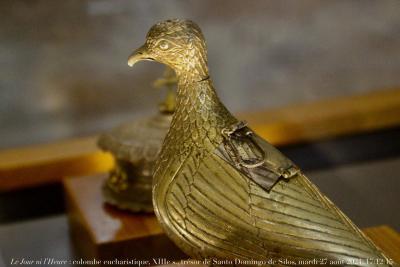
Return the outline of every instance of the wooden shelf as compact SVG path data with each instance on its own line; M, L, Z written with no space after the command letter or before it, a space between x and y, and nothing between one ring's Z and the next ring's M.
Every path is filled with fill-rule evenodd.
M181 259L184 255L163 233L154 215L152 214L134 214L118 210L104 203L101 194L101 186L106 176L98 176L65 179L64 183L71 237L78 256L89 259L94 258L102 260L128 257L137 259L160 258L167 258L171 260Z
M400 125L400 89L380 90L363 95L332 99L249 113L238 114L238 117L248 121L250 125L255 131L275 145L281 145L305 142L312 142L323 139L387 128ZM22 148L11 149L0 151L0 191L6 191L48 183L58 182L65 177L96 174L110 170L113 165L113 160L110 154L101 152L96 145L97 135L84 138L72 139L53 143Z

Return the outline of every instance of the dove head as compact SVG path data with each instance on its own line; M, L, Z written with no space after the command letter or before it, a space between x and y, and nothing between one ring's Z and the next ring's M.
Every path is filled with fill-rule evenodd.
M139 61L144 60L156 61L167 65L174 69L178 77L183 75L192 77L201 80L208 77L208 73L206 53L206 46L203 34L197 24L189 20L183 20L175 19L160 22L151 27L147 35L145 44L132 53L128 60L128 65L132 66Z

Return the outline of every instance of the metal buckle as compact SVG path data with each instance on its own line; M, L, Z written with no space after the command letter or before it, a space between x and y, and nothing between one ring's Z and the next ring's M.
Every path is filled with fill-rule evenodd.
M255 134L247 127L247 123L243 121L239 121L231 126L225 128L221 131L226 140L228 145L230 149L227 149L227 151L232 151L234 155L231 155L231 157L235 162L236 165L241 166L247 168L256 168L263 165L265 161L265 152L256 141L251 137ZM239 139L249 137L247 140L250 140L254 147L259 151L261 155L259 158L247 159L242 158L237 148L233 143L232 139ZM243 133L241 131L243 130L247 130Z

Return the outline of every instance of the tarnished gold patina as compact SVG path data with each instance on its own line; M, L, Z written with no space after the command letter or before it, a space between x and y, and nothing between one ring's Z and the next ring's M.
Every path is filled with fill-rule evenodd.
M131 66L140 60L154 60L172 67L178 75L177 107L157 162L154 175L153 200L156 215L167 235L187 254L196 259L211 258L224 259L223 263L258 264L275 266L310 265L346 265L375 266L368 259L382 260L384 266L391 265L390 260L286 157L232 115L220 101L216 94L208 72L205 41L200 29L195 23L187 20L168 20L156 24L149 31L145 44L131 55L128 62Z
M167 94L164 102L160 104L159 108L160 112L153 116L129 123L124 124L99 137L98 144L103 150L110 151L116 159L116 166L110 173L108 178L103 185L103 195L106 202L121 209L126 209L135 212L153 212L152 197L152 173L156 158L161 149L162 142L169 128L173 112L175 108L175 97L176 77L172 69L166 68L163 78L156 80L154 84L155 88L167 87Z

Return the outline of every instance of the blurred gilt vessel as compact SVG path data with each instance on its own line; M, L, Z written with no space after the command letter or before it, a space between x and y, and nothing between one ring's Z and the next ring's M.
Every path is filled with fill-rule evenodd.
M153 83L156 88L167 87L167 95L164 103L160 104L158 114L134 122L123 124L100 136L98 142L99 147L104 150L112 153L116 163L114 168L110 173L108 178L103 185L102 191L105 202L117 207L117 208L134 212L153 212L152 197L152 173L156 158L161 149L162 142L169 128L173 112L175 108L175 97L176 77L172 69L166 68L163 78L157 80Z
M393 262L340 211L301 171L298 167L275 148L255 133L243 122L238 121L227 109L217 96L208 70L205 40L199 27L190 20L167 20L154 25L148 32L145 44L133 52L128 61L130 66L141 60L157 61L173 68L178 78L177 104L171 124L155 166L153 192L154 209L158 219L167 235L186 253L195 259L251 260L262 261L277 260L272 266L292 266L302 262L317 260L319 265L372 266L396 266Z

